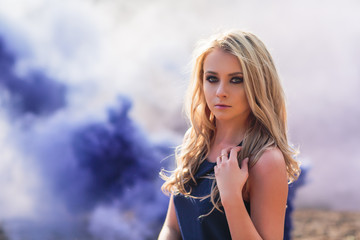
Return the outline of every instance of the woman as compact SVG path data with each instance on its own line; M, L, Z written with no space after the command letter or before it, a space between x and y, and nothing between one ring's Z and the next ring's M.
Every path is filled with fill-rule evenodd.
M285 101L283 91L272 58L263 43L253 34L240 31L231 31L216 35L201 44L195 54L192 80L188 90L187 111L191 124L184 137L183 142L176 151L177 168L168 177L163 170L161 174L166 181L162 187L163 192L171 194L167 215L158 239L235 239L283 239L288 183L296 180L300 172L298 163L293 159L295 152L289 145L287 138Z

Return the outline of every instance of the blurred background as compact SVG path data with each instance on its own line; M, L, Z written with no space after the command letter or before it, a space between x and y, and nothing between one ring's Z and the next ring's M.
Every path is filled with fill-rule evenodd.
M189 79L191 54L196 42L220 30L236 28L253 32L266 44L276 63L287 97L290 141L301 151L299 159L309 169L305 185L296 192L295 208L355 212L360 212L360 147L360 107L360 26L360 2L355 0L334 1L294 1L276 0L268 1L202 0L194 1L136 0L130 1L116 0L0 0L0 239L154 239L160 229L167 208L168 198L161 193L158 172L162 167L172 169L174 147L180 143L187 126L182 110L183 96Z

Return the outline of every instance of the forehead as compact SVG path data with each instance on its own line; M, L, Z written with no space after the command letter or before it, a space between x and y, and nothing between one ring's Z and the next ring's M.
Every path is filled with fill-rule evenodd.
M238 58L232 54L225 51L219 48L216 48L213 50L205 57L203 67L204 71L225 72L230 72L228 73L237 72L242 72L242 68L240 62Z

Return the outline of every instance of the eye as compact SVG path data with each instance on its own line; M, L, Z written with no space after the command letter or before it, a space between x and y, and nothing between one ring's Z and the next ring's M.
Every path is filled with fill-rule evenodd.
M218 78L214 76L210 76L212 75L208 76L207 75L206 79L208 82L213 83L217 82L218 80Z
M243 77L235 77L231 79L231 83L233 83L238 84L243 82Z

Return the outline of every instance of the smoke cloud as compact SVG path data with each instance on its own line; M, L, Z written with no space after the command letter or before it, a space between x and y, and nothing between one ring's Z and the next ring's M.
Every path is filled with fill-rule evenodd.
M360 118L359 104L360 50L358 46L360 32L353 23L360 22L360 4L353 1L328 1L325 6L322 2L276 0L267 2L217 1L109 1L2 0L0 4L0 197L0 220L4 222L3 227L11 239L22 239L18 232L32 233L33 239L50 238L56 233L61 237L120 239L147 239L157 231L166 211L167 199L160 192L161 181L156 174L163 165L171 164L171 159L161 162L180 141L187 127L181 109L190 69L188 64L196 41L220 29L238 28L253 31L264 41L273 56L284 86L288 101L290 139L301 151L300 160L309 163L308 181L296 194L294 207L314 207L344 210L359 210L360 195L357 190L360 183L359 149L360 133L357 126ZM57 216L58 221L49 221L45 231L37 231L49 217Z

